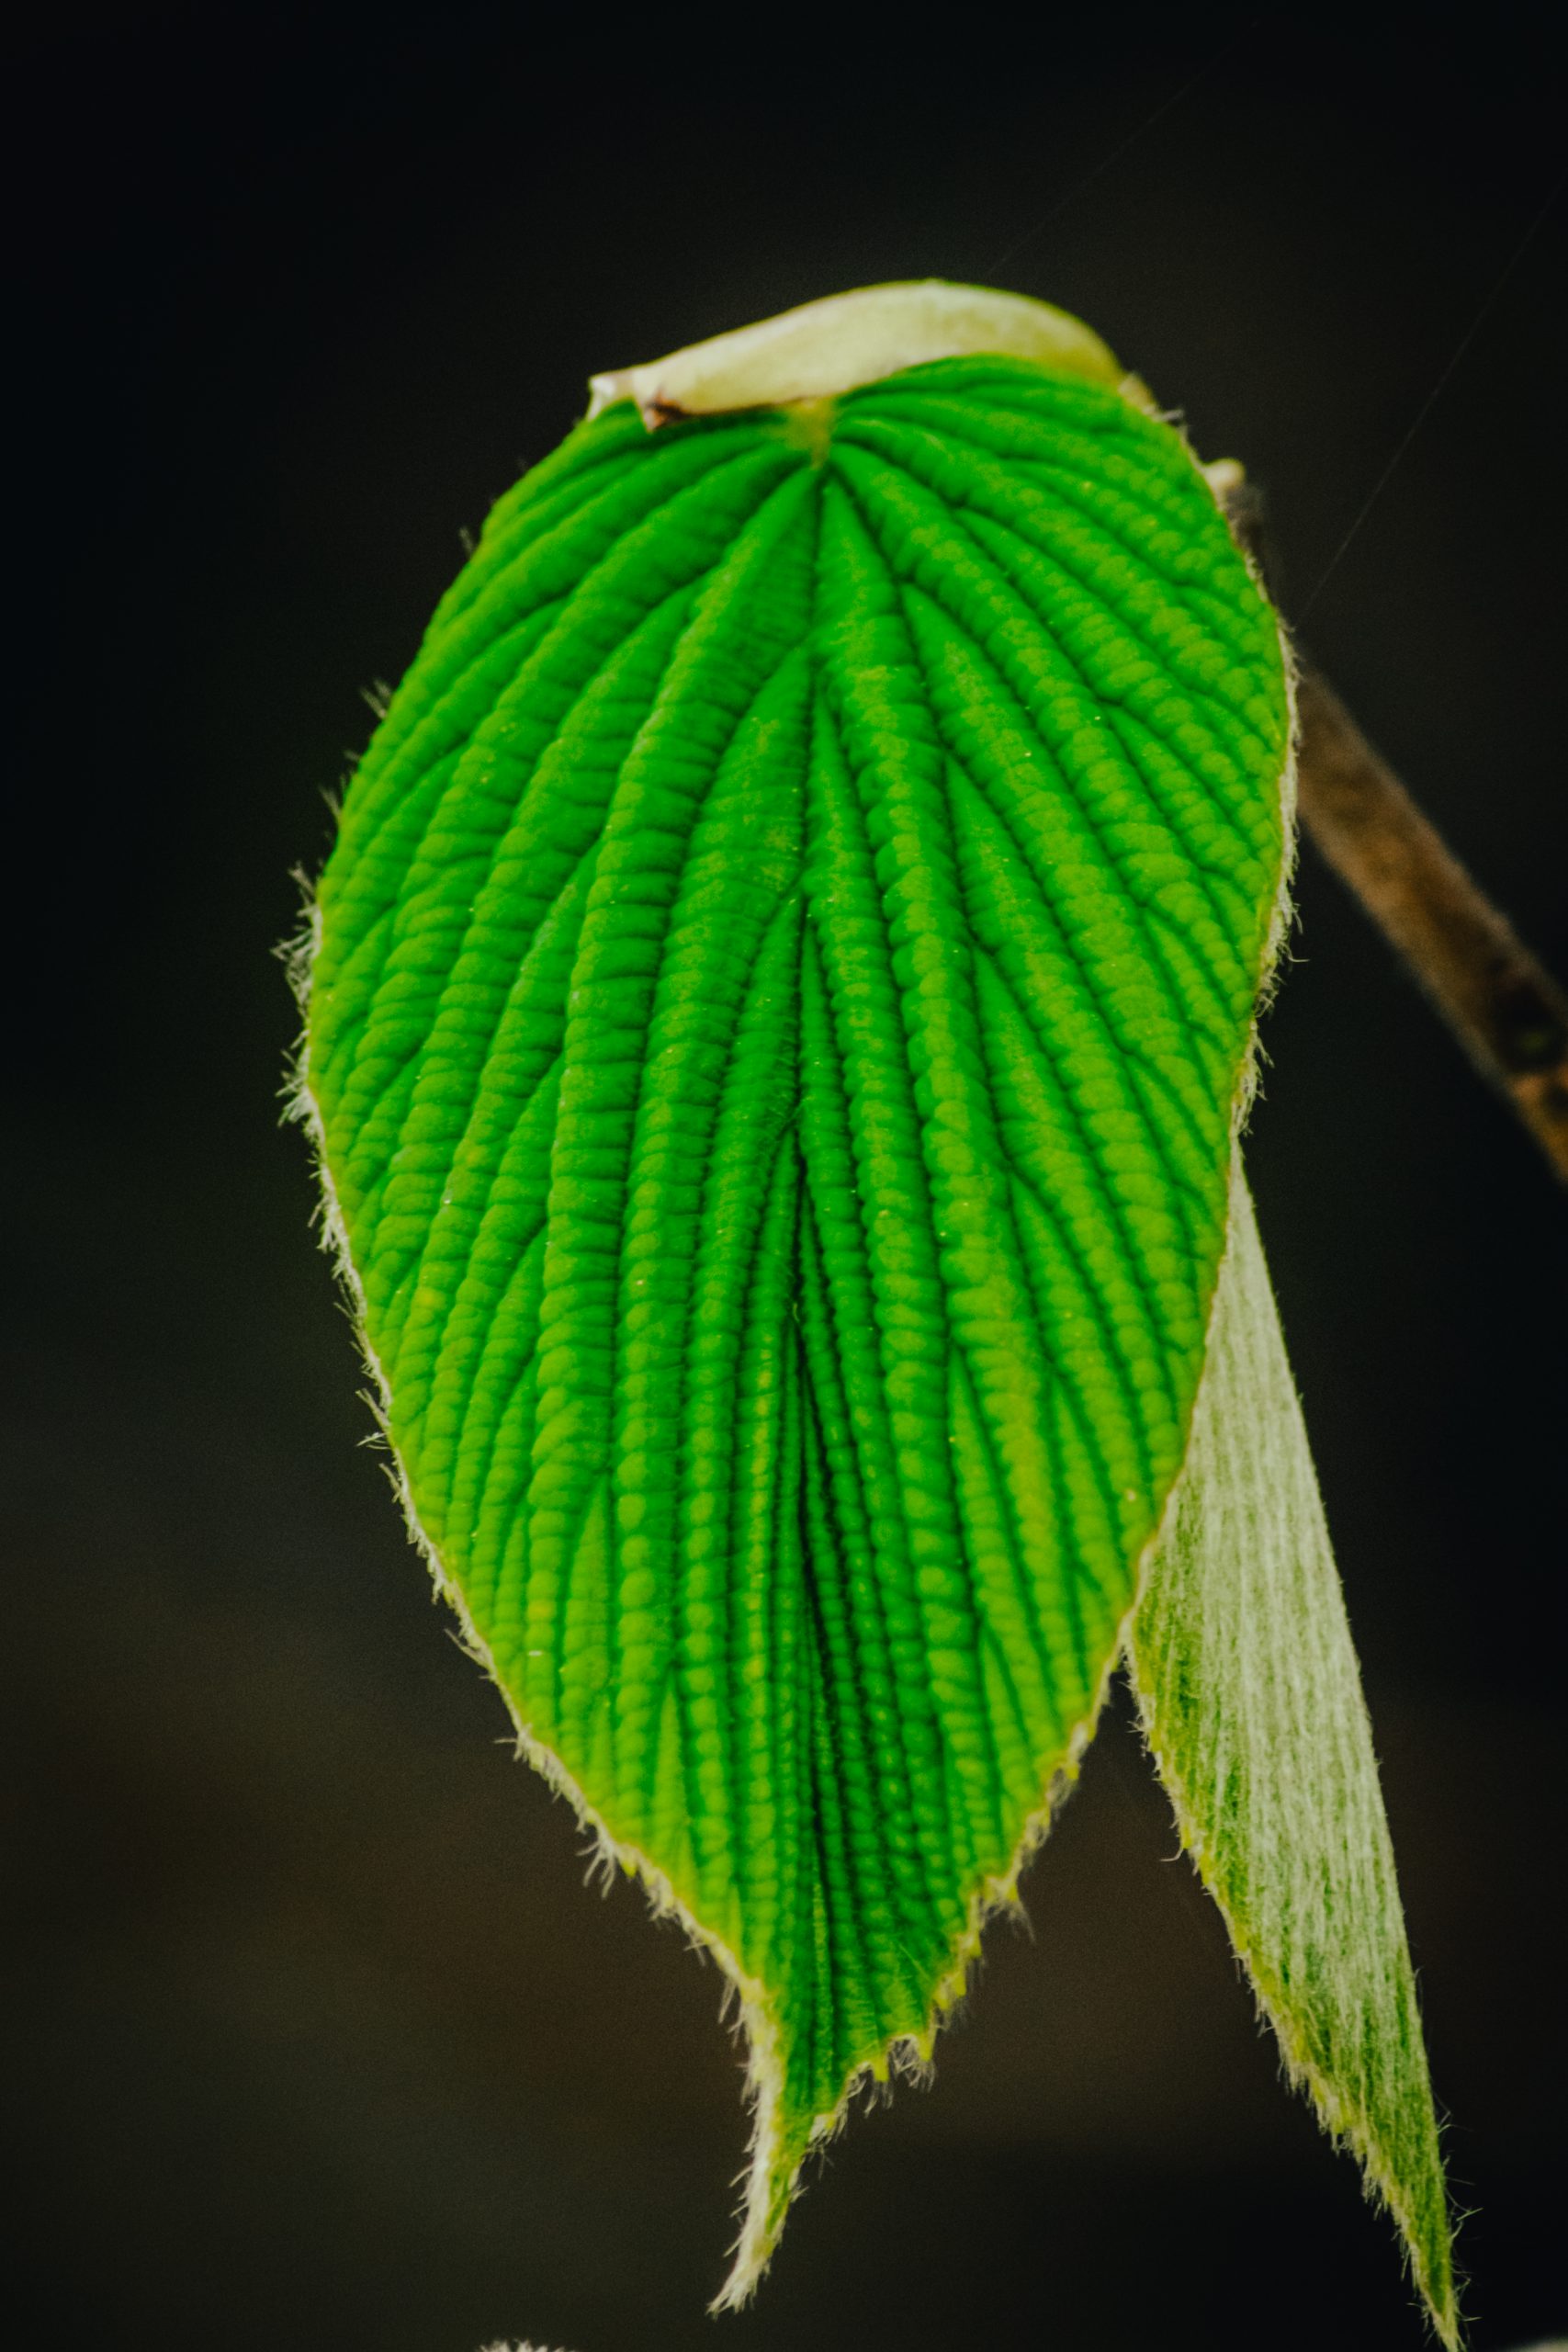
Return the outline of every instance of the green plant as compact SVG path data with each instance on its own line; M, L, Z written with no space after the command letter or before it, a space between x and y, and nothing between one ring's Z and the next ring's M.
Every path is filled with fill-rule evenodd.
M750 2292L775 2241L805 2154L840 2120L856 2079L928 2064L938 2022L1073 1771L1123 1657L1178 1819L1297 2079L1392 2210L1439 2335L1458 2340L1445 2199L1410 1967L1356 1664L1239 1159L1258 1008L1284 930L1293 817L1290 654L1220 503L1237 469L1209 470L1088 329L1019 298L929 287L870 289L596 384L591 417L497 506L356 774L314 911L299 1091L415 1535L513 1712L523 1750L727 1971L750 2041L755 2152L728 2303Z

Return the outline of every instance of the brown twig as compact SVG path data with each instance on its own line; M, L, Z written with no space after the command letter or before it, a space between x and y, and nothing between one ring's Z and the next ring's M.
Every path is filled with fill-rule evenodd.
M1327 684L1304 662L1299 673L1298 807L1304 830L1406 962L1483 1075L1506 1094L1561 1180L1568 1183L1568 998L1468 875Z
M1452 854L1325 681L1302 658L1298 668L1298 800L1302 827L1402 956L1483 1075L1506 1097L1561 1181L1568 1183L1568 995L1529 951ZM1215 483L1237 542L1269 577L1263 501L1237 469L1235 479Z

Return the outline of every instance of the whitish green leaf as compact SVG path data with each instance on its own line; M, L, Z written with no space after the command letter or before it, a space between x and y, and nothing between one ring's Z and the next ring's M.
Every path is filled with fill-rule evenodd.
M1308 2092L1326 2129L1356 2152L1371 2191L1390 2208L1444 2344L1459 2341L1447 2205L1411 1964L1359 1670L1305 1432L1240 1159L1233 1171L1230 1232L1185 1466L1133 1627L1128 1655L1148 1738L1189 1849L1224 1916L1293 2080Z

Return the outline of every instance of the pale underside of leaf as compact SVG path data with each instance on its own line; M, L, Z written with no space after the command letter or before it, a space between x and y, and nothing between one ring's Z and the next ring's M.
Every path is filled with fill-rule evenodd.
M805 440L787 415L727 417L649 436L628 405L588 424L496 509L356 775L321 891L300 1092L414 1528L537 1767L727 1970L749 2038L756 2134L730 2302L749 2292L774 2242L807 2149L837 2123L855 2080L928 2059L934 2028L1090 1732L1185 1450L1226 1227L1229 1159L1284 865L1288 708L1277 628L1179 436L1108 390L987 359L921 367L852 395Z
M1240 1157L1234 1165L1229 1233L1187 1457L1127 1643L1128 1661L1150 1747L1201 1877L1219 1905L1292 2080L1308 2093L1326 2131L1351 2149L1400 2229L1416 2281L1444 2345L1459 2342L1447 2201L1413 1973L1359 1669L1305 1431Z

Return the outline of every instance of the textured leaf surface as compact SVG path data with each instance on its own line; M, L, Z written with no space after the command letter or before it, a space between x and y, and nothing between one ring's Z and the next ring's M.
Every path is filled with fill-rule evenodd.
M920 366L808 413L751 412L649 434L626 403L582 427L497 507L355 777L322 888L304 1081L414 1519L540 1764L726 1961L751 2034L759 2115L738 2292L766 2256L803 2152L862 2068L919 2052L1096 1714L1145 1557L1181 1464L1225 1230L1231 1134L1280 879L1288 719L1278 631L1180 438L1110 391L996 357Z
M1240 1159L1234 1170L1231 1227L1187 1461L1134 1624L1128 1656L1148 1738L1194 1861L1220 1907L1294 2080L1308 2092L1325 2127L1358 2154L1372 2192L1391 2208L1443 2343L1459 2342L1446 2196L1411 1964L1359 1675L1305 1432Z

